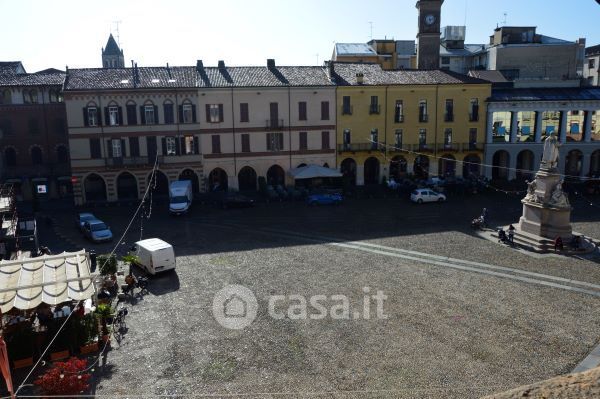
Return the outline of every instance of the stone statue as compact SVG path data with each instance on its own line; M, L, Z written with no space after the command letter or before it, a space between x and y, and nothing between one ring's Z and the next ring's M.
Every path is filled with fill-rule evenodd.
M527 186L528 186L527 190L527 194L525 198L525 200L536 202L537 197L536 194L537 183L536 179L535 179L530 182L527 182Z
M561 207L569 207L570 205L569 201L567 196L562 189L562 182L559 182L552 193L550 200L550 205L552 205L560 208Z
M554 132L551 132L550 136L547 137L544 142L542 161L542 167L550 169L555 167L558 165L559 151L560 144Z

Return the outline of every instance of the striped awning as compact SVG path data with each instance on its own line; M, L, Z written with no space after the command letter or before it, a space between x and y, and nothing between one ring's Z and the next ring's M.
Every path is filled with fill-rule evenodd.
M83 251L69 253L65 252L58 255L45 255L40 257L9 261L0 261L0 310L3 314L14 308L22 310L32 309L43 303L50 305L56 305L71 300L84 300L93 296L95 292L93 281L90 271L90 266L89 254Z

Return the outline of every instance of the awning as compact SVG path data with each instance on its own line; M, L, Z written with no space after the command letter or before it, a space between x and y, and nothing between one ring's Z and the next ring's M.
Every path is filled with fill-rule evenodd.
M324 178L325 177L342 177L342 173L336 170L312 164L313 165L309 165L296 168L290 170L289 173L295 179Z
M71 300L84 300L92 297L95 292L93 281L90 271L89 255L83 250L77 252L69 253L65 252L58 255L45 255L40 257L9 261L0 261L0 311L6 313L14 307L21 310L33 309L42 303L50 305L56 305Z

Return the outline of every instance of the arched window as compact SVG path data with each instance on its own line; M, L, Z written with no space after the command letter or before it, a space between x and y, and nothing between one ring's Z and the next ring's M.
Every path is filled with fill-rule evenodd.
M183 123L195 123L196 121L196 112L195 105L188 99L185 99L180 107L180 121Z
M108 105L104 110L105 114L105 122L107 126L117 126L122 124L122 110L115 101L111 101Z
M126 109L127 125L136 125L137 123L137 111L136 104L134 101L130 100L126 102Z
M31 156L32 164L35 165L40 165L43 163L42 152L41 148L39 146L35 146L31 148Z
M154 124L158 124L158 107L154 105L152 101L147 100L141 108L141 116L142 124L152 125Z
M90 101L84 109L84 125L87 126L98 126L99 124L99 114L98 109L96 103Z
M4 151L4 158L5 166L8 167L12 167L16 166L17 162L16 161L16 152L14 148L12 147L6 147Z
M11 104L12 102L11 95L11 91L8 89L4 89L6 90L0 90L0 104Z
M60 145L56 147L56 155L57 163L61 164L65 164L69 163L69 154L67 149L65 145Z

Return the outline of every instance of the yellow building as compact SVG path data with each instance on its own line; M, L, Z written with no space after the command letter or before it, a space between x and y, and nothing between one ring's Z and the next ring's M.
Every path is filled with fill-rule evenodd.
M337 166L358 185L375 184L381 182L384 176L399 178L411 174L421 178L432 176L460 176L479 175L485 137L485 102L491 94L491 84L485 81L445 71L420 71L416 70L394 71L384 71L379 64L330 63L330 72L337 85Z

